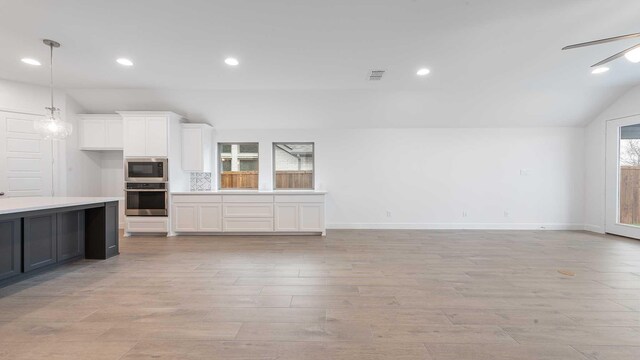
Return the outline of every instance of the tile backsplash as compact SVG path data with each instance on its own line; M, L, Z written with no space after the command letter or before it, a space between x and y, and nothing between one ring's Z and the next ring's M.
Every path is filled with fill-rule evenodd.
M211 181L211 173L205 172L191 172L190 177L190 191L211 191L212 184Z

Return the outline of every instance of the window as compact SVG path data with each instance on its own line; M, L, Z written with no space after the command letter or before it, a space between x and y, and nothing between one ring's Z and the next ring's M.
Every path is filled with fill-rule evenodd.
M314 143L273 143L274 163L274 189L314 189Z
M218 147L219 148L220 176L220 189L258 189L259 165L259 147L258 143L220 143Z

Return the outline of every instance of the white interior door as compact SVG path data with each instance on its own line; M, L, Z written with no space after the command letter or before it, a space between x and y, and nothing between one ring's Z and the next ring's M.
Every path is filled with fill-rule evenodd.
M33 125L41 116L29 114L6 112L0 111L0 193L4 192L6 196L50 196L52 192L52 175L53 171L52 156L52 145L51 140L43 140L35 130Z
M606 134L606 232L623 236L640 239L640 115L627 118L607 121Z

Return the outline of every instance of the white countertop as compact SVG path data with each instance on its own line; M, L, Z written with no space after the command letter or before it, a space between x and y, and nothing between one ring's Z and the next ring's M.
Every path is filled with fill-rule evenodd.
M118 197L0 197L0 214L8 214L31 211L51 209L64 207L84 205L116 201L122 199Z
M175 192L171 192L172 195L323 195L327 193L326 191L310 190L216 190L210 191L197 191Z

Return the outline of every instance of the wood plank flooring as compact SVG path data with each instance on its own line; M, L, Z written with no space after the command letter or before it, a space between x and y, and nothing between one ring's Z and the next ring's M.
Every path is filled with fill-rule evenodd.
M548 360L621 360L640 359L640 241L583 232L528 231L331 231L326 238L293 236L249 237L138 237L121 239L121 255L106 261L81 261L0 290L0 359L96 359L100 360L173 359L313 359Z

